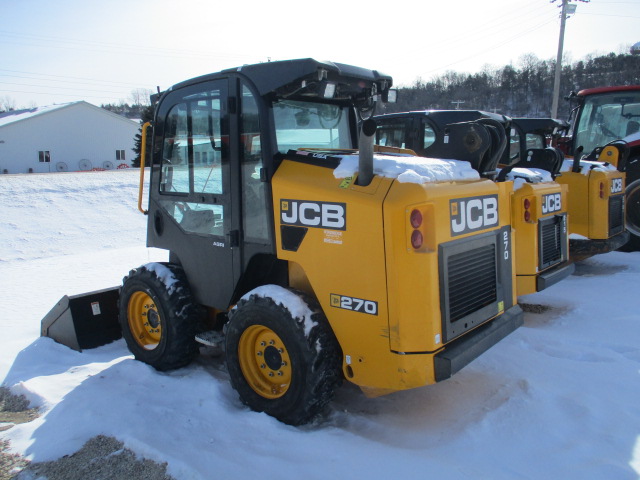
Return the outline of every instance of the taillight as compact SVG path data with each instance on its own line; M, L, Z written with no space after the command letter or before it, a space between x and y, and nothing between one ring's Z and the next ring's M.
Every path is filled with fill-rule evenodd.
M525 198L523 203L524 209L524 218L525 222L529 222L531 219L531 214L530 210L531 206L531 201L527 198Z
M412 232L411 239L411 244L414 249L419 249L422 247L424 239L422 234L419 230L415 230Z
M410 222L413 228L419 228L422 224L423 219L422 214L419 209L413 209L410 215Z
M599 196L602 200L605 196L604 187L604 182L600 182L599 187Z

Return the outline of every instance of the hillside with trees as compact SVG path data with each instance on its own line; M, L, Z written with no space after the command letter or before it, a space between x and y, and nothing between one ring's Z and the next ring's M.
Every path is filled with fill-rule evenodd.
M555 70L555 60L541 60L531 53L521 56L517 66L509 65L499 68L486 67L483 71L471 74L449 71L428 81L418 78L412 86L398 88L398 102L394 104L387 104L375 113L387 113L431 109L474 109L492 111L516 117L550 117ZM611 54L595 57L591 56L563 67L561 76L559 118L566 119L569 114L569 103L561 99L572 91L599 86L640 84L640 55L609 53Z

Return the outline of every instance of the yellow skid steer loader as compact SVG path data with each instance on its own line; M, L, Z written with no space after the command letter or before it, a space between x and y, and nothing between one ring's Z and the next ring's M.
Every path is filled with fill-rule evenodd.
M485 144L470 163L476 169L459 175L455 161L435 167L423 159L401 151L374 152L375 122L371 119L377 102L393 99L392 78L377 71L336 63L302 59L243 66L181 82L156 97L151 139L147 245L170 251L169 262L145 264L130 271L117 291L117 318L127 345L136 358L162 371L185 366L198 354L200 343L223 346L231 383L245 405L294 425L306 423L321 413L344 378L372 396L432 384L450 377L522 324L522 311L516 303L510 204L511 184L493 182L477 173L493 169L507 140L489 138L485 124L472 127L484 133ZM97 293L94 297L69 300L70 313L53 312L42 333L76 348L90 348L94 343L83 340L79 323L101 316L89 328L112 323L114 300ZM82 317L76 317L74 302L81 303Z

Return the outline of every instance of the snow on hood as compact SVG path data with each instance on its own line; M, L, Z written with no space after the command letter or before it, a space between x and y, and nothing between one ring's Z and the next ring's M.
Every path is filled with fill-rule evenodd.
M472 168L470 162L450 159L440 159L410 156L399 156L374 154L374 174L381 176L396 179L402 183L413 183L422 184L443 181L466 180L476 180L480 178L478 172ZM358 171L359 155L342 155L340 165L334 170L334 178L343 178L354 176Z
M610 164L605 164L604 162L588 160L580 160L580 165L582 168L581 173L584 175L588 175L591 170L600 171L617 171L616 167ZM568 158L564 160L564 161L560 170L562 172L568 172L572 170L573 166L573 158Z
M544 169L532 168L519 168L513 168L506 176L506 180L514 182L514 190L517 190L527 183L535 183L554 182L553 178L550 172Z

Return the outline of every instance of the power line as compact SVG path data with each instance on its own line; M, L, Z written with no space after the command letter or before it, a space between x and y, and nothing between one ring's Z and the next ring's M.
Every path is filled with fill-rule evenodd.
M23 93L39 95L43 95L60 96L80 98L80 99L87 98L98 98L103 99L107 96L103 95L78 95L63 93L41 92L27 91L7 89L0 89L0 93L8 92L15 93Z
M636 16L622 15L604 14L598 13L586 13L580 12L580 15L600 16L605 17L623 18L640 19L640 17Z
M40 75L43 77L49 74L31 74L31 76L20 75L4 74L0 73L0 77L20 78L21 79L50 82L62 82L67 84L90 85L104 85L110 87L118 87L127 88L139 86L139 83L127 83L104 80L94 80L85 81L72 80L77 77L64 77L64 79L42 78L32 75Z
M0 36L12 37L19 41L5 41L4 44L33 46L37 47L41 46L57 48L95 52L97 48L102 51L121 54L123 50L131 51L137 54L141 54L154 56L182 58L186 57L195 58L255 58L255 54L250 55L244 54L216 52L215 53L199 51L192 49L173 49L153 47L146 45L135 45L120 43L90 41L92 40L77 39L54 36L31 34L2 30Z
M55 86L32 84L18 83L10 82L6 82L0 81L0 84L9 85L16 85L24 87L43 87L55 89L70 90L78 91L77 87L67 87ZM104 90L83 88L82 91L89 91L111 93L120 93L121 91Z
M508 38L503 40L499 43L495 44L488 48L481 51L476 52L471 55L457 60L448 64L429 70L423 73L429 73L443 69L462 62L472 58L476 57L480 54L486 53L490 51L494 50L502 46L509 41L513 40L527 34L540 28L552 22L555 22L555 17L554 19L541 23L530 29Z

